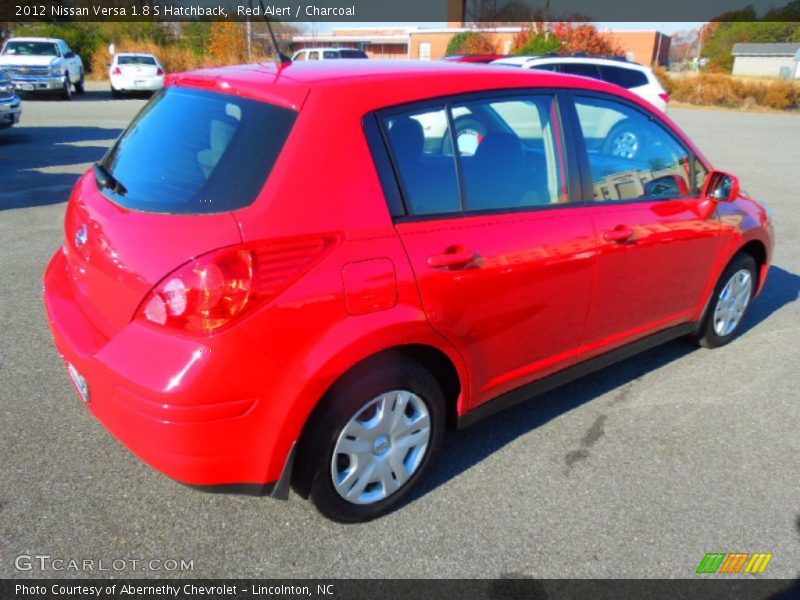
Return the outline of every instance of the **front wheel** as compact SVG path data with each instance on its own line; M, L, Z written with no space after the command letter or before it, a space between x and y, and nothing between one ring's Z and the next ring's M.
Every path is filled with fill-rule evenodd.
M444 431L445 413L443 394L435 378L418 363L400 357L356 376L347 378L332 390L300 449L301 456L310 464L310 497L320 512L327 517L340 522L364 522L383 515L396 508L426 472L439 448Z
M699 332L693 337L693 341L706 348L714 348L722 346L733 340L741 330L741 324L755 292L757 280L757 264L751 256L746 254L738 254L731 262L723 273L715 289L714 294Z
M72 87L70 79L69 74L65 74L63 88L61 94L61 98L64 100L71 100L72 96Z
M80 95L85 93L85 75L82 69L80 72L80 76L79 80L75 84L75 93Z

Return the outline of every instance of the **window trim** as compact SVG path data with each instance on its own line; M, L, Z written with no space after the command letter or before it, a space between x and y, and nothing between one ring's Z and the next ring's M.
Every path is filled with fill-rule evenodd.
M393 219L404 217L408 214L405 201L401 190L399 180L395 173L391 156L387 150L389 145L376 113L369 113L362 119L362 126L373 160L388 208Z
M696 174L695 161L699 161L706 170L710 172L707 165L700 161L696 154L663 120L654 113L623 97L585 89L575 89L566 94L569 98L570 111L574 119L574 126L573 145L576 150L580 164L583 196L588 199L582 203L589 206L608 205L620 206L631 204L667 201L697 199L701 197L701 191L696 180ZM689 194L671 197L644 196L637 198L625 200L594 200L594 183L592 178L587 147L578 115L576 106L579 97L593 98L621 105L637 112L661 129L686 151L690 166L689 175L690 190Z
M387 107L373 112L380 131L383 143L383 148L373 147L374 141L370 143L374 158L376 152L388 156L394 176L394 183L402 199L404 214L400 215L393 214L390 196L386 199L395 222L433 221L438 220L525 213L559 209L576 208L587 204L578 193L582 179L579 172L578 154L575 150L575 144L571 143L573 123L565 119L564 110L566 103L562 100L565 90L560 88L509 88L462 93L433 98ZM560 130L565 147L559 158L566 162L566 182L568 202L542 205L476 210L463 210L465 197L462 191L461 172L454 154L454 162L458 184L459 201L462 208L459 212L433 213L418 215L414 214L407 191L404 186L397 161L390 144L385 124L387 119L395 116L427 109L446 111L448 119L448 132L452 137L451 105L486 100L494 100L519 98L524 99L532 96L547 96L553 99L557 111Z

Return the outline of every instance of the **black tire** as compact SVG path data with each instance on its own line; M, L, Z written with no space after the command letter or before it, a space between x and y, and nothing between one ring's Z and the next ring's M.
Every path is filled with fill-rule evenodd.
M75 83L75 93L81 95L85 93L85 74L81 68L79 81Z
M112 98L117 99L121 98L122 97L122 93L114 88L115 87L111 86L111 90Z
M324 516L339 522L365 522L383 515L398 507L407 495L424 476L440 447L445 427L445 405L442 390L430 372L416 362L398 356L393 359L383 360L348 374L330 390L310 421L301 440L295 471L295 489L303 496L308 496ZM398 489L382 499L366 504L357 504L346 499L337 492L333 479L334 451L345 426L381 395L396 390L410 391L423 403L428 412L430 436L417 465L408 478ZM337 453L337 462L345 455ZM357 476L355 486L362 477Z
M723 272L714 290L713 295L697 333L689 338L696 344L706 348L716 348L727 344L737 337L741 330L741 326L756 290L758 282L758 271L756 261L748 254L741 253L735 256ZM748 271L750 279L750 293L745 295L747 300L741 314L729 331L723 325L722 321L716 318L718 305L726 300L722 298L723 292L734 277L742 273L744 271Z
M620 121L613 126L606 137L603 144L602 150L604 154L627 159L635 159L641 154L646 142L643 129L636 124L633 120L627 118ZM621 145L621 141L627 136L634 145L626 144L622 145L625 149Z
M68 101L72 99L72 85L68 73L65 74L64 86L61 92L61 99Z

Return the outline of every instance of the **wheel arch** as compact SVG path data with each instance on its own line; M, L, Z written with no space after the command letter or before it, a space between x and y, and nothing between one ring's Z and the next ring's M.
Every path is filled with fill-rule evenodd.
M448 429L455 429L457 423L459 403L467 384L452 357L442 349L428 343L407 343L388 347L373 353L356 362L329 385L311 411L304 423L297 441L297 455L294 462L291 478L294 489L303 497L307 497L310 491L310 461L303 459L303 448L308 446L308 437L316 427L327 406L326 402L334 388L373 369L378 365L385 365L388 361L412 360L428 370L433 376L441 387L445 401L446 425Z
M714 290L719 279L731 263L741 254L745 254L750 256L755 260L757 268L757 279L756 294L760 293L765 281L766 275L766 270L769 264L769 253L766 244L760 239L756 238L752 238L740 246L730 253L725 262L719 264L718 270L714 273L713 278L706 293L705 300L702 306L702 310L696 320L696 333L701 329L708 316L708 312L713 299Z
M760 292L764 282L765 276L764 268L768 265L768 253L766 245L760 239L752 239L743 245L731 258L728 263L733 260L736 255L743 253L750 255L755 260L757 267L757 273L758 281L757 290Z

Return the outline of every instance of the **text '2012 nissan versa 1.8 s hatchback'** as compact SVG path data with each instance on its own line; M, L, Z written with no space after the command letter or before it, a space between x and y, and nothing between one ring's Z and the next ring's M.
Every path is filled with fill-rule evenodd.
M66 207L65 241L45 271L45 302L52 331L69 373L87 407L129 448L148 463L184 484L286 496L290 484L331 519L365 521L393 509L428 470L447 426L462 427L519 401L671 338L688 335L705 347L721 346L736 336L749 303L764 285L773 246L772 224L764 208L741 191L736 177L716 171L670 119L625 90L593 79L492 66L331 60L323 64L254 65L173 75L98 164L79 180Z

